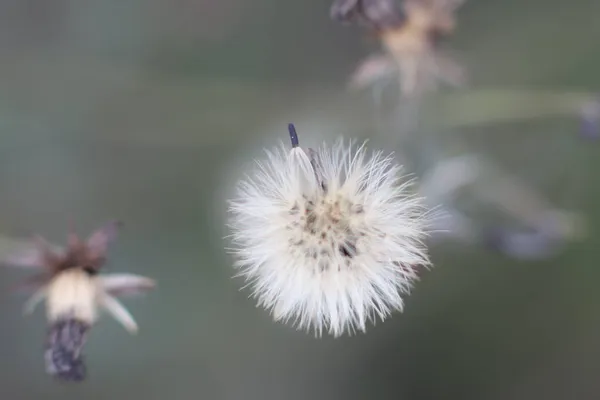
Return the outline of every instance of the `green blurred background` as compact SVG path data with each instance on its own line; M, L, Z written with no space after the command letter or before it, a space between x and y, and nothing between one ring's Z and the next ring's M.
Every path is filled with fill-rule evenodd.
M255 307L241 281L233 279L232 259L225 253L226 197L261 148L286 140L286 122L295 122L305 144L340 135L371 140L371 147L394 147L393 133L378 135L368 100L345 90L346 80L358 61L377 46L360 31L329 21L329 1L159 0L2 0L0 6L0 226L6 235L40 234L62 244L72 218L82 234L115 217L124 220L125 226L106 269L139 273L157 278L158 289L146 296L125 301L142 328L138 337L132 337L107 317L93 331L86 349L90 380L75 386L57 384L44 374L42 351L45 327L42 309L27 320L21 316L22 297L11 295L7 288L26 274L2 269L0 277L5 293L0 302L0 399L246 399L250 400L423 399L600 399L600 296L597 279L600 184L594 173L597 148L577 139L578 122L572 118L550 116L532 121L460 127L455 121L468 120L479 111L466 107L457 111L446 131L443 118L437 122L439 143L458 140L468 143L538 188L561 206L582 211L589 224L589 237L550 261L518 262L479 248L448 241L431 248L435 269L425 275L406 302L406 310L354 337L319 339L271 321L268 313ZM459 12L460 30L448 43L468 69L472 87L594 90L600 86L598 0L471 0ZM586 177L576 189L563 189L582 176ZM566 137L574 139L576 146L557 144Z

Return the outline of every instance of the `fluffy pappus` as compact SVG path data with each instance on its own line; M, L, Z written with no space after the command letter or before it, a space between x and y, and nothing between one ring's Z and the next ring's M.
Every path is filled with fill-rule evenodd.
M82 354L82 350L89 331L97 321L99 309L104 309L113 315L131 333L136 333L139 328L129 313L114 296L144 291L154 287L155 283L152 279L130 274L115 274L99 275L99 271L105 263L109 243L115 239L120 222L113 221L94 232L87 240L83 241L73 233L69 234L67 247L62 249L50 244L37 235L28 248L5 259L3 264L42 271L25 282L21 287L35 291L24 307L25 314L32 313L37 304L45 300L48 329L45 351L46 372L64 381L83 381L86 377L86 369Z
M411 181L406 181L391 156L378 151L368 155L364 144L358 147L339 139L331 148L325 144L318 149L306 151L300 147L294 127L290 125L292 151L282 148L267 152L266 160L256 162L258 167L254 174L239 182L236 198L230 201L232 239L234 246L231 250L236 259L235 265L251 286L259 305L271 311L275 321L292 322L298 329L313 330L318 337L325 331L336 337L346 332L365 331L368 320L385 319L392 311L404 309L402 295L408 294L420 268L429 266L430 262L423 242L430 216L420 199L410 192Z

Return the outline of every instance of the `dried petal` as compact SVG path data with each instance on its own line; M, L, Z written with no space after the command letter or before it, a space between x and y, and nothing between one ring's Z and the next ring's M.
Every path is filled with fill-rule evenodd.
M101 304L116 320L122 324L129 333L134 334L138 333L138 327L135 321L132 316L126 308L115 298L108 294L104 294L101 299Z
M155 281L152 279L138 275L121 273L122 274L110 274L99 277L100 282L105 292L115 296L131 294L135 294L149 290L155 287Z

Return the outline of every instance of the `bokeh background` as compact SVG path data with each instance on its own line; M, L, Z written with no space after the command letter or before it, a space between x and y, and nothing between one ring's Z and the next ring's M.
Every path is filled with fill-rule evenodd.
M397 147L394 129L382 130L365 97L346 91L346 80L359 60L378 47L362 31L329 21L329 1L223 0L0 0L0 227L4 235L18 237L35 232L61 244L72 220L84 235L112 217L126 222L107 269L150 275L158 280L158 289L146 296L125 301L142 328L134 338L108 317L93 330L86 349L90 380L80 385L61 385L44 374L42 351L45 327L42 309L26 320L21 314L22 298L7 289L26 275L17 270L0 270L3 293L0 302L0 399L229 399L266 400L407 399L513 400L594 399L600 398L600 293L598 289L600 181L596 177L598 148L578 137L579 121L572 116L553 115L518 121L471 125L482 110L465 103L427 133L439 148L454 143L472 147L563 207L583 212L589 234L551 259L519 261L484 248L453 240L432 243L433 271L427 272L406 302L406 310L354 337L320 339L273 322L232 276L232 260L225 252L226 197L262 148L286 139L286 122L295 122L303 143L309 144L340 135L369 140L371 147ZM469 70L470 87L516 88L593 91L600 87L598 0L468 0L459 13L460 28L448 43Z

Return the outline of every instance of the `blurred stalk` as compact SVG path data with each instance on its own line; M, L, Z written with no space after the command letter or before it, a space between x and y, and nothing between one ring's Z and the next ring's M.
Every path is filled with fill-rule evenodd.
M484 125L555 116L577 116L598 122L598 106L600 97L596 93L588 92L517 89L499 89L491 88L438 94L431 99L432 107L425 107L427 115L424 120L433 123L443 123L445 127L460 128L476 125Z

